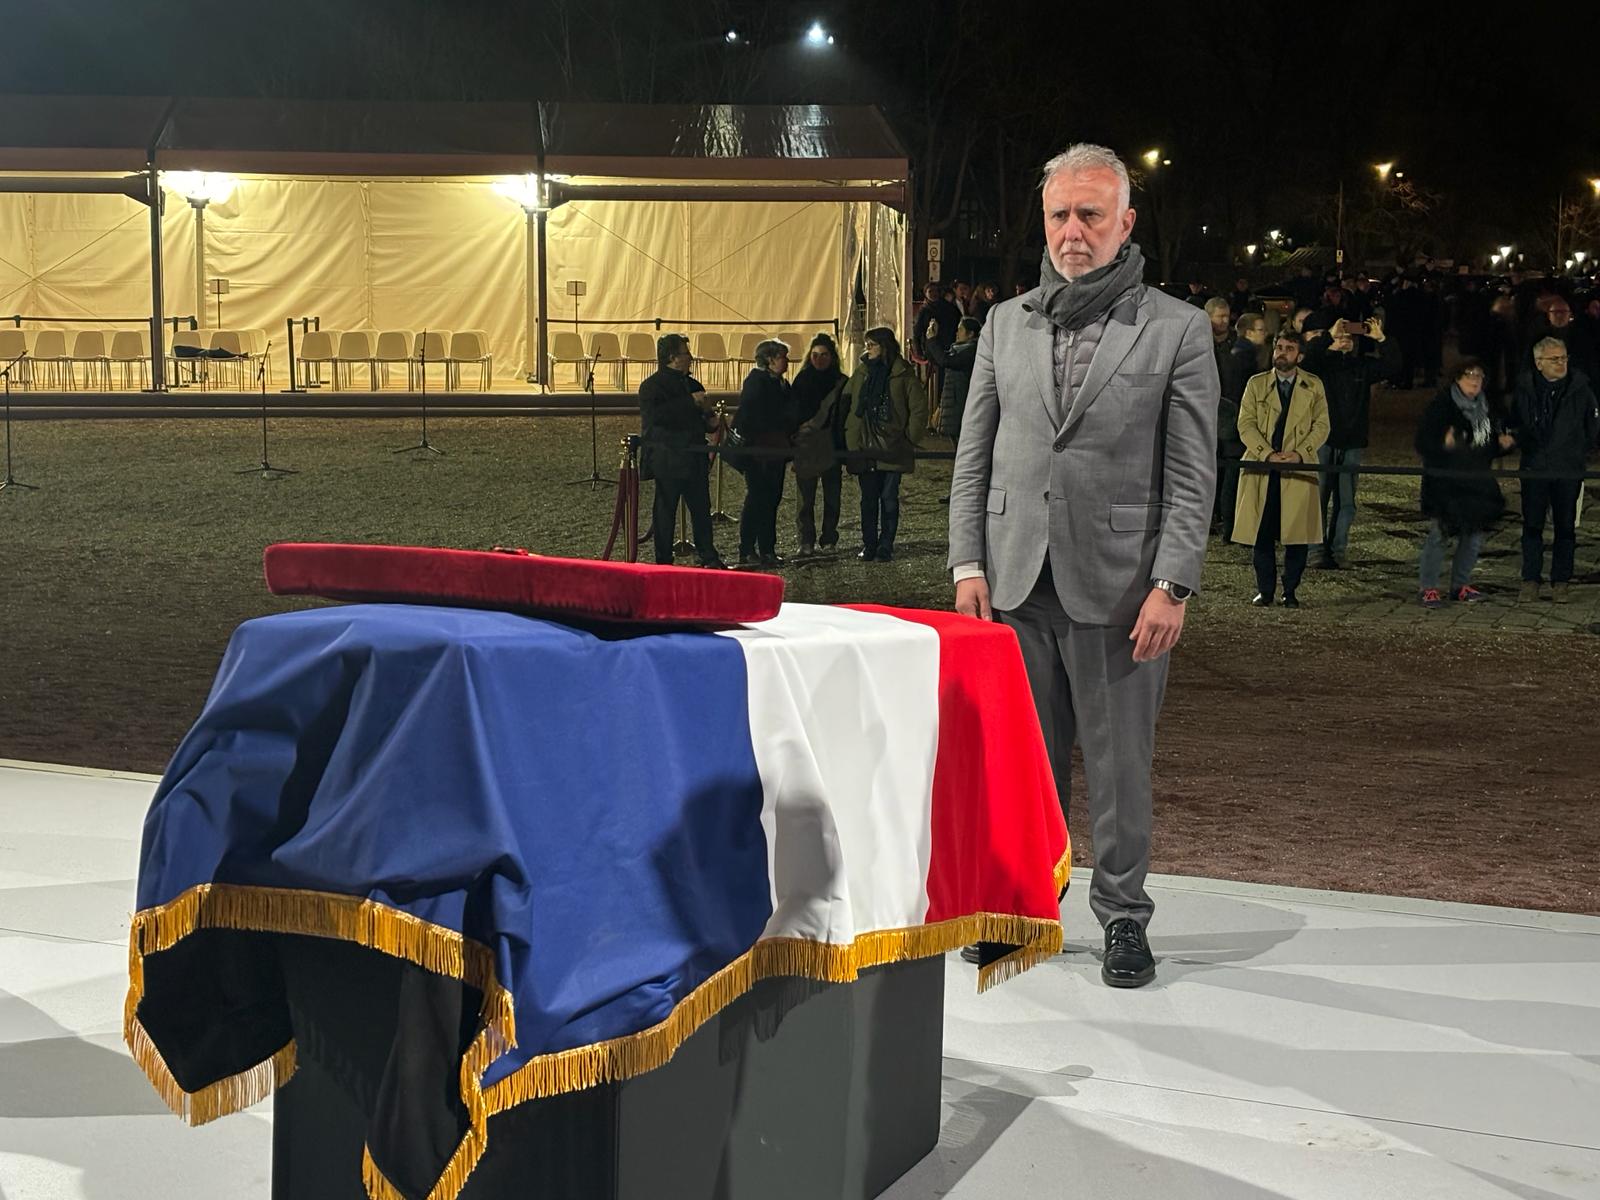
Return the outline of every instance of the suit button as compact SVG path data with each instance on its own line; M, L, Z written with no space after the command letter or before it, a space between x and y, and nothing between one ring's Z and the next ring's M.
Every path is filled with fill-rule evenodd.
M1056 452L1060 452L1064 451L1066 444L1064 440L1059 440L1054 443L1053 448Z
M1044 501L1048 502L1050 500L1051 496L1050 492L1046 491L1043 496Z

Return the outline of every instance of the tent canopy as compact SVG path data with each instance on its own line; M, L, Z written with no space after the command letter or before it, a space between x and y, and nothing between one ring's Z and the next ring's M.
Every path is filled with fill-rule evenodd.
M0 309L55 323L137 315L149 302L151 249L158 244L165 275L159 309L198 314L204 324L281 331L285 317L316 316L334 330L482 330L505 379L545 372L550 325L577 333L653 331L656 318L725 335L729 354L747 331L808 333L818 326L848 331L903 319L905 304L907 155L877 110L865 107L371 102L184 98L0 97L0 172L24 173L199 170L237 175L234 194L201 210L171 203L152 213L121 195L45 194L33 175L0 189ZM497 178L531 173L561 177L547 195L554 207L528 214L493 186ZM220 312L204 281L214 276L231 281Z
M482 176L533 172L630 178L903 182L908 176L907 154L878 110L862 106L778 105L765 106L339 101L143 97L5 96L0 98L0 171L140 170L153 150L156 167L270 174L370 176Z

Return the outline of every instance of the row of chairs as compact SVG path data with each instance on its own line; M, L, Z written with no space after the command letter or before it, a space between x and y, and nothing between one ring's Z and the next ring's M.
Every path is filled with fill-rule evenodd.
M479 391L490 391L493 378L493 357L487 333L481 330L449 331L343 331L317 330L305 332L296 351L306 381L320 381L322 368L328 368L334 390L353 385L355 368L363 365L368 369L370 390L388 386L391 366L405 364L408 390L415 390L420 374L435 363L443 367L446 389L460 388L462 367L475 365L479 370Z
M80 372L84 388L99 387L110 390L114 369L120 371L123 389L131 389L135 372L143 385L148 378L149 334L142 330L119 331L40 329L0 329L0 362L8 362L26 353L13 372L12 379L17 386L52 388L59 391L78 388Z
M628 390L631 366L642 363L647 375L656 368L656 334L641 332L627 333L624 339L615 332L590 332L587 342L576 332L556 332L551 338L549 360L552 381L561 366L574 366L576 383L583 386L587 371L608 368L613 389ZM737 355L730 352L731 338L719 332L705 331L691 335L691 349L697 362L696 371L704 383L718 382L731 388L738 387L743 370L754 363L756 348L764 341L774 337L790 347L791 368L799 369L814 335L793 331L776 334L746 333L740 336Z

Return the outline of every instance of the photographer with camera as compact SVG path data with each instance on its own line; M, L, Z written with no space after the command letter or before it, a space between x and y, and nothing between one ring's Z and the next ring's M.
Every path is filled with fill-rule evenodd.
M694 361L685 335L672 333L657 339L658 370L639 385L642 443L639 478L656 480L652 516L656 563L672 565L674 533L680 500L688 506L699 565L713 569L725 566L714 544L708 481L707 434L717 429L717 418L705 405L705 390L690 373Z
M1375 318L1365 322L1339 318L1331 327L1329 339L1307 343L1304 368L1323 382L1329 410L1330 433L1317 455L1323 466L1358 467L1369 443L1371 391L1377 381L1392 377L1400 359L1395 344L1386 336L1381 321ZM1324 535L1318 569L1341 570L1354 517L1358 475L1353 473L1325 473L1319 482Z

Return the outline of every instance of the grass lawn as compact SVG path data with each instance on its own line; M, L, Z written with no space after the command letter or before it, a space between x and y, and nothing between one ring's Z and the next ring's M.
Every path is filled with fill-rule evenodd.
M1422 531L1412 479L1368 478L1348 572L1309 575L1300 613L1252 610L1248 549L1213 543L1204 596L1195 602L1174 666L1158 756L1156 869L1600 912L1591 866L1600 851L1591 724L1600 639L1593 636L1596 544L1592 527L1579 547L1583 603L1521 612L1506 600L1515 585L1514 537L1504 532L1491 546L1480 574L1496 599L1479 612L1442 614L1434 624L1413 604L1415 555ZM589 472L588 422L567 418L443 418L430 425L444 458L389 453L416 440L413 421L301 419L273 423L272 459L302 473L274 480L234 472L258 461L257 426L245 420L22 422L16 426L17 475L41 490L0 493L0 756L158 772L199 708L232 628L246 618L314 603L268 596L261 579L261 548L275 540L382 542L484 548L500 543L552 554L598 556L606 541L614 494L564 483ZM927 463L904 482L902 527L893 564L859 564L854 558L856 489L847 479L840 556L784 569L790 601L946 606L952 594L944 564L948 463ZM1411 400L1398 398L1374 461L1404 462ZM609 417L600 423L601 468L615 467L617 439L637 423ZM780 549L794 549L792 481L780 520ZM721 507L737 516L743 483L729 470ZM717 531L723 555L737 554L736 528ZM1080 857L1088 852L1086 823L1074 812Z

